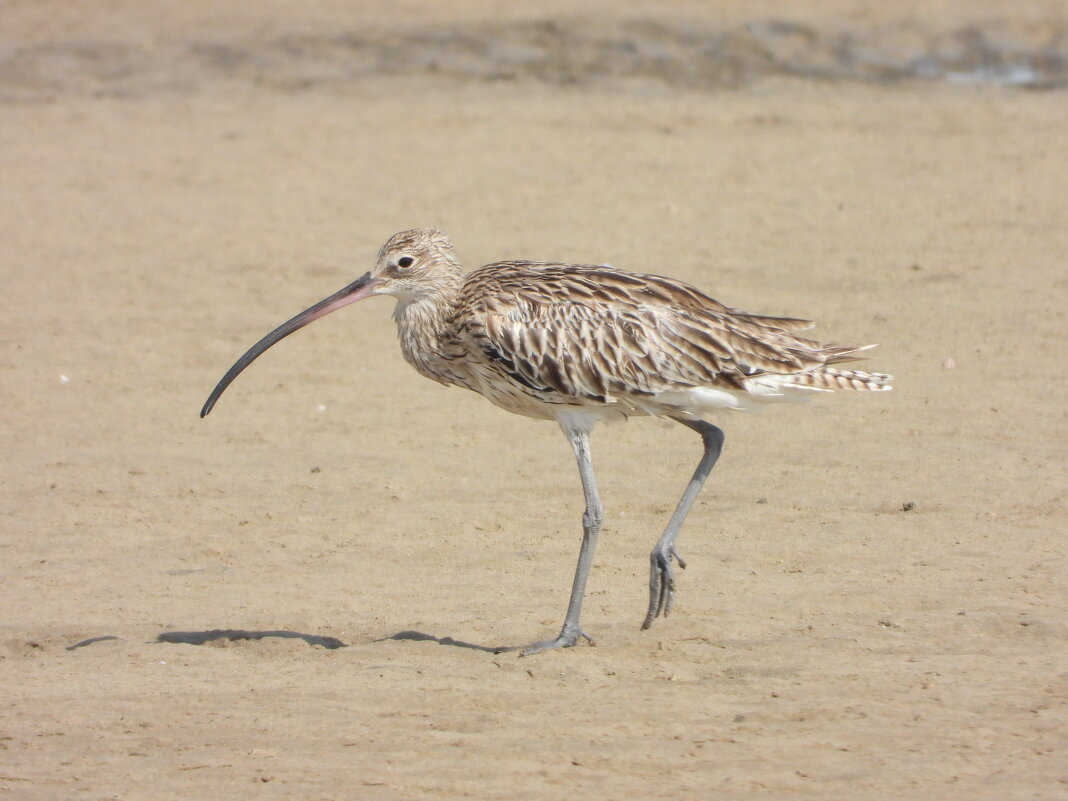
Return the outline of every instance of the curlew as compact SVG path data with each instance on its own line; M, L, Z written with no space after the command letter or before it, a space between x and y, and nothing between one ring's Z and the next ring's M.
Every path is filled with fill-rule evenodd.
M582 601L603 517L590 454L590 433L598 421L635 415L665 416L691 429L703 438L703 454L666 527L650 554L649 603L643 629L671 611L675 592L674 564L686 567L674 544L685 519L722 449L724 432L704 418L721 409L745 409L818 391L889 390L889 375L843 369L835 365L856 360L869 348L822 344L796 335L813 324L808 321L751 314L725 306L692 286L668 277L628 272L608 266L522 261L497 262L465 273L447 234L435 229L415 229L394 234L383 246L372 269L346 287L290 319L252 346L219 381L200 413L205 417L235 377L271 345L315 320L349 304L375 295L391 295L396 301L394 315L403 356L419 373L444 385L457 385L478 393L508 412L558 422L574 451L585 500L582 543L565 618L559 636L525 646L524 655L593 640L580 627Z

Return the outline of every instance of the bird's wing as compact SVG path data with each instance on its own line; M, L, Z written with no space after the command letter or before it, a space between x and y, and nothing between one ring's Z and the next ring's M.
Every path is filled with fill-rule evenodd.
M666 390L703 386L743 389L748 379L766 373L788 374L808 370L827 361L818 344L792 335L787 329L804 321L761 317L738 312L673 279L634 274L603 267L512 262L490 265L468 275L462 294L463 315L457 325L466 348L508 378L533 392L602 403L618 396L650 396Z

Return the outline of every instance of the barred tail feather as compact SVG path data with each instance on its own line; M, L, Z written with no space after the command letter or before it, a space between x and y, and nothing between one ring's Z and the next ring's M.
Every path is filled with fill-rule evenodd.
M866 391L888 391L892 389L891 383L893 376L887 374L842 370L832 367L824 367L818 370L791 375L787 385L794 387L830 391L843 390Z

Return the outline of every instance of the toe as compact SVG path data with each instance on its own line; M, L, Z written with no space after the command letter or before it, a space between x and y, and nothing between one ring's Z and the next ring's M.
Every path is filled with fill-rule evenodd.
M523 648L520 652L520 656L528 656L559 648L575 647L579 641L584 639L592 646L597 645L591 636L580 630L573 632L563 632L553 639L535 642Z

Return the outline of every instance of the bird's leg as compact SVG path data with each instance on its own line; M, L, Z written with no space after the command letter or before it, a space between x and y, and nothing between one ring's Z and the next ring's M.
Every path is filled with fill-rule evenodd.
M650 600L647 614L641 628L648 629L656 617L669 615L674 597L674 571L671 563L674 558L683 569L687 565L675 550L675 540L692 505L719 456L724 442L724 433L720 428L705 421L680 418L672 418L701 434L704 445L704 453L672 516L659 540L650 554L651 568L649 585L650 589Z
M593 639L581 630L579 622L586 584L603 518L603 508L598 493L590 455L588 431L569 431L565 429L575 453L582 483L586 506L583 516L583 538L564 624L560 633L555 639L533 643L522 650L520 655L525 656L556 648L574 646L581 638L594 645Z

